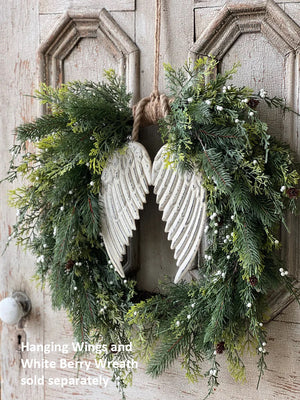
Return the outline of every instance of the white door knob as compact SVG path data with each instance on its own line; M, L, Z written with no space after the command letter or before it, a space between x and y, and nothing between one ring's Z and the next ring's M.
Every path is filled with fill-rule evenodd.
M17 324L20 320L30 312L31 308L31 304L30 300L26 294L21 292L15 292L12 296L4 299L0 302L0 319L5 323L11 325Z

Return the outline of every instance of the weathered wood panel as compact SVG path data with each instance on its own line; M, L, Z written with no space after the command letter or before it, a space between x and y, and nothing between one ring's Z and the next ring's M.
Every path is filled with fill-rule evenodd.
M97 38L85 38L81 39L71 53L64 61L64 81L67 82L75 80L81 80L83 75L85 79L97 82L103 80L103 70L105 69L112 68L118 71L117 59L118 53L114 55L101 46L101 40L98 36ZM86 65L90 66L94 65L97 67L86 69ZM101 53L101 59L99 56Z
M165 275L172 276L176 270L176 266L167 236L164 231L165 224L161 221L161 214L158 210L154 194L150 193L146 204L141 214L140 231L140 243L144 243L140 247L140 270L137 277L139 287L145 290L158 291L158 282L165 279ZM159 85L161 93L166 92L166 83L164 79L163 63L170 63L175 67L179 67L187 60L189 48L193 40L193 1L177 2L175 6L173 1L162 1L161 41L160 62L160 73ZM141 97L148 96L153 89L154 47L154 1L149 8L149 1L141 0L137 2L136 19L136 42L141 51ZM140 140L144 145L153 159L162 143L155 129L149 128L141 131Z
M18 1L14 1L3 3L1 9L1 22L0 63L1 85L0 97L1 101L1 149L0 180L4 177L7 170L10 156L8 150L14 142L13 132L16 125L29 120L35 115L37 107L33 99L24 96L32 94L36 86L37 78L36 50L39 42L38 19L38 5L36 1L27 0L22 3L22 8ZM33 306L33 311L24 328L2 326L1 339L1 399L19 399L32 398L43 399L43 390L40 386L29 387L20 387L20 379L25 377L25 372L20 366L20 354L17 350L19 337L24 338L26 337L35 342L41 342L43 338L43 298L40 291L36 290L34 283L30 281L34 270L34 262L31 256L20 251L12 244L4 255L0 256L0 293L1 299L16 290L23 290L30 296ZM2 184L0 188L0 253L2 253L15 219L15 211L7 207L7 191L12 188L10 184Z
M220 10L216 13L214 8L214 18L210 21L211 8L206 18L205 9L201 9L202 20L196 17L196 23L201 21L202 28L205 20L208 26L202 31L195 29L200 34L190 52L193 58L202 53L214 55L220 62L221 70L230 69L234 62L241 61L242 65L233 81L240 85L247 85L257 90L264 88L268 91L270 96L276 95L286 98L288 105L297 111L299 103L299 75L298 71L299 59L299 46L300 30L298 25L273 1L250 2L244 1L230 1ZM269 125L269 132L276 137L281 139L289 144L299 157L299 119L292 113L283 114L277 110L271 110L265 105L260 105L258 109L262 117ZM282 229L283 256L290 273L299 280L300 274L299 244L300 220L288 216L288 224L290 231L290 236Z
M238 39L222 59L222 72L231 69L234 63L240 63L237 73L234 77L234 84L239 86L248 85L253 88L255 93L258 93L261 88L265 89L271 97L276 95L282 97L286 97L285 82L282 78L284 74L285 61L281 54L277 51L261 33L252 33L250 34L241 35ZM270 134L281 138L284 125L283 114L275 109L271 110L265 105L260 105L259 111L262 120L268 124Z
M73 8L100 9L103 7L111 11L135 11L135 0L117 0L119 1L112 0L88 0L84 1L78 0L54 0L50 2L47 0L39 0L39 12L42 14L60 13L64 12L67 8Z
M21 8L16 0L3 3L1 16L0 69L1 79L0 83L1 115L0 123L1 149L0 177L3 177L8 167L8 150L13 142L12 129L21 122L37 116L37 104L22 94L31 94L37 85L37 50L40 43L48 37L55 24L68 9L107 7L121 27L138 46L141 50L141 80L142 97L151 93L153 82L153 62L154 4L146 0L75 0L56 0L51 2L40 0L39 9L36 0L23 0ZM41 344L53 343L72 345L72 330L65 313L52 311L50 297L37 288L31 278L34 272L34 259L12 245L0 259L0 293L1 299L17 289L25 290L32 300L33 311L24 328L2 326L1 332L2 400L31 399L48 400L61 399L120 400L120 396L111 381L106 387L68 385L64 387L46 385L20 386L20 378L44 375L46 379L58 377L76 377L75 369L21 369L19 354L16 350L19 335L32 343ZM261 383L259 393L255 390L257 378L256 360L246 356L247 383L243 385L235 383L226 371L226 360L220 354L220 362L224 368L221 374L221 384L213 398L217 400L255 400L260 399L295 400L300 397L299 357L300 345L300 310L297 304L293 303L268 325L268 368ZM175 66L181 65L186 59L194 37L198 38L226 1L163 0L162 24L161 63L168 62ZM150 198L141 216L140 241L148 244L141 247L140 258L142 267L139 277L140 286L152 289L157 286L158 277L174 270L175 266L154 196ZM188 384L178 361L170 370L157 380L150 379L145 373L145 367L141 364L134 378L133 386L127 389L127 400L201 399L206 393L206 380L193 385ZM223 59L223 66L228 65L241 54L248 60L239 73L252 79L251 84L261 78L250 71L262 72L264 78L263 85L269 85L278 94L285 93L286 84L281 78L273 79L267 71L271 64L279 71L273 76L278 77L286 64L274 49L269 48L265 38L251 32L251 40L239 39ZM66 75L72 79L97 78L102 65L95 64L92 41L87 47L83 40L67 62ZM0 185L0 250L1 254L15 219L15 211L8 208L6 195L9 185ZM141 132L141 139L153 157L161 143L156 131L150 128ZM300 1L283 0L278 3L296 22L300 21ZM52 361L58 361L65 356L58 352L48 354L23 352L22 358ZM300 268L299 263L300 235L298 230L292 232L298 240L292 250L296 268ZM298 88L294 94L295 104L299 104L299 60L297 61L292 83ZM93 368L86 375L82 369L79 376L98 376L100 372ZM266 47L271 58L265 59L260 47ZM163 67L160 72L160 88L164 91ZM255 64L253 54L265 61ZM110 372L102 370L103 378L110 377ZM82 51L87 62L85 66L81 57ZM70 352L66 357L70 362L73 356Z
M55 87L61 83L76 79L90 79L101 80L104 69L114 68L119 75L124 76L127 87L132 94L133 103L139 98L139 49L129 37L120 27L106 9L102 8L101 10L85 10L71 9L66 11L59 19L40 46L39 51L40 80Z
M226 361L224 355L220 355L218 360L223 368L220 377L220 386L212 397L216 400L255 400L260 399L295 400L299 398L300 390L299 361L300 341L299 306L295 303L290 306L274 321L267 325L268 332L267 347L269 354L267 358L268 369L261 381L259 391L255 391L258 377L255 360L247 355L244 360L247 370L247 382L243 384L236 383L226 370ZM195 384L189 384L178 362L158 379L152 379L145 374L145 368L141 363L138 370L134 376L133 385L126 390L127 400L141 399L145 400L192 399L198 400L206 396L206 379ZM106 388L102 388L78 386L77 387L67 386L64 390L46 385L45 390L45 399L61 399L68 400L77 396L86 396L90 399L94 399L117 400L121 398L112 382L109 382ZM56 325L61 327L60 331L54 330L52 317L45 321L45 336L49 341L71 344L71 329L62 313L55 313ZM46 378L59 376L70 377L75 375L73 370L46 370ZM51 353L46 359L57 361L61 355ZM94 367L87 375L95 377L100 374ZM111 375L109 371L101 370L101 374L106 378ZM46 313L49 317L53 313L47 304ZM208 364L203 366L203 371L209 368ZM72 354L68 354L67 358L72 361ZM83 370L79 376L86 376Z

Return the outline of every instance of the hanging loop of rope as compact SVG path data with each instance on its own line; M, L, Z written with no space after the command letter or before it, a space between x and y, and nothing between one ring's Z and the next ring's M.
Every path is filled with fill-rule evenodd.
M133 108L134 123L132 133L132 140L137 141L140 127L156 124L158 120L167 116L170 110L169 99L166 95L160 94L158 89L159 83L159 66L160 44L161 16L161 0L156 0L156 5L155 12L156 10L155 23L155 48L154 55L155 59L154 66L154 77L153 90L150 96L141 99Z

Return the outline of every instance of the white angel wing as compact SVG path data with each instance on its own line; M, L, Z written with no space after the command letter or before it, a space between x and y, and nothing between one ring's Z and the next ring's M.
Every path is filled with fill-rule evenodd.
M140 143L134 142L130 142L125 151L121 152L116 151L107 163L102 173L101 179L102 183L102 197L104 210L102 220L102 233L105 246L111 261L117 272L124 278L124 271L121 263L124 255L126 254L126 248L129 244L129 239L136 228L135 222L139 217L139 210L141 210L146 200L146 196L149 192L148 188L151 178L151 161L147 151Z
M174 257L177 261L178 270L176 274L174 282L177 283L189 269L194 259L201 241L206 217L205 189L201 186L202 178L200 174L179 171L171 166L166 167L165 162L165 158L166 146L163 146L157 154L153 163L152 174L152 182L159 206L159 210L163 212L162 220L166 222L165 230L168 234L168 238L171 242L171 249L175 249Z

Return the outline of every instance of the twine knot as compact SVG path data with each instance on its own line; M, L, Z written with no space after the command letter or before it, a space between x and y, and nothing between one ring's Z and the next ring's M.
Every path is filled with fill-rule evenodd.
M142 127L157 124L158 120L164 118L168 115L170 111L169 98L165 94L161 94L157 91L153 91L149 96L142 99L133 107L133 113L134 121L132 133L132 140L136 141L138 140L139 130Z
M154 88L150 96L141 99L133 108L133 113L134 121L132 133L132 140L137 141L139 133L139 128L155 124L161 119L166 117L170 111L170 99L164 94L160 94L158 90L159 72L159 61L160 39L161 17L161 0L156 0L156 5L155 12L156 10L155 27L155 46L154 81Z

